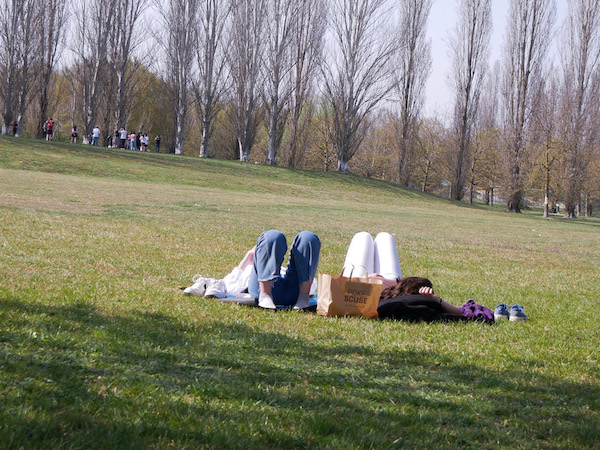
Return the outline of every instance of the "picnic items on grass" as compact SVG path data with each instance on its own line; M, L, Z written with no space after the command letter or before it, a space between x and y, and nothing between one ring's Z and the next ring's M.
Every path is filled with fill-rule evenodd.
M332 317L355 316L362 316L368 318L378 318L377 308L383 287L382 281L365 277L352 277L352 272L349 278L341 275L319 274L318 283L317 313L324 316Z

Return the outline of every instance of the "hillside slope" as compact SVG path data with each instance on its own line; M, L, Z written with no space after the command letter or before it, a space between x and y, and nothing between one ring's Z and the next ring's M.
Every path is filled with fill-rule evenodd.
M489 448L544 447L593 448L600 440L597 301L600 296L598 261L600 220L542 220L537 214L511 215L495 209L458 203L352 175L320 172L0 137L0 401L0 434L8 448L54 447L251 448L463 447ZM491 308L501 302L522 304L532 320L525 323L475 324L419 324L351 319L325 319L312 314L272 313L182 295L180 288L190 284L193 274L221 277L228 273L264 229L280 228L289 238L305 228L318 233L322 242L320 272L340 273L349 239L358 231L394 233L404 274L430 277L440 296L458 305L470 297Z

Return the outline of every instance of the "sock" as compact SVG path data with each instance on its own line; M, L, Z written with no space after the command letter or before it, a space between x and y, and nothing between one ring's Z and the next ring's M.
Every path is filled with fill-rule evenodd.
M259 295L259 299L258 303L259 307L267 309L276 309L276 307L272 298L271 294L265 293L260 293Z

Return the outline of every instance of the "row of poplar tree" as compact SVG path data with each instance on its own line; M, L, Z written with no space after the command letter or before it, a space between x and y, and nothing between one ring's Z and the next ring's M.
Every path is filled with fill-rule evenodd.
M427 29L432 0L0 0L0 97L2 101L2 132L41 136L44 122L53 116L60 134L67 136L75 123L86 141L95 125L101 127L105 142L120 128L163 135L163 147L177 154L252 160L298 167L346 170L433 192L444 193L458 200L482 195L489 204L500 194L511 211L520 212L527 199L544 199L546 216L554 202L564 202L567 217L576 217L584 201L586 214L600 200L600 0L570 0L566 22L556 23L556 0L511 0L501 59L490 63L491 0L458 0L458 19L447 40L453 64L447 75L455 100L450 117L424 117L425 88L432 62ZM556 45L558 58L553 62L549 48Z

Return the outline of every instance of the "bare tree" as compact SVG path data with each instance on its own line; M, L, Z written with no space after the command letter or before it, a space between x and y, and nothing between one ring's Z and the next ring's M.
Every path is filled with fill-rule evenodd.
M43 126L48 117L49 99L49 94L52 78L57 60L64 43L63 41L68 17L66 0L44 0L38 3L42 10L37 32L39 37L39 59L38 68L40 80L39 81L39 110L36 130L36 134L39 139L43 136Z
M421 110L425 97L425 85L431 69L431 47L426 35L428 18L432 4L432 0L403 0L401 4L401 13L398 31L399 39L399 47L397 75L397 91L400 102L400 129L398 147L398 182L403 185L409 185L409 161L417 143L417 127Z
M348 163L360 146L369 125L367 117L393 87L392 79L391 60L396 50L396 40L390 39L389 22L390 16L386 0L332 0L330 4L331 8L331 19L332 47L326 59L321 63L324 79L324 94L331 110L332 132L331 138L338 157L338 171L344 172L348 170Z
M550 67L547 74L541 79L536 93L533 107L531 125L531 138L535 151L535 162L541 173L544 198L544 207L543 218L549 217L550 207L551 185L553 170L558 162L563 145L560 143L558 130L564 122L560 109L560 96L556 94L560 92L560 82L553 67Z
M507 193L507 207L509 211L520 213L524 192L526 157L526 132L530 121L535 89L531 89L539 80L543 72L545 58L550 40L555 14L554 0L511 0L510 5L503 64L504 72L504 91L505 131L507 138L506 152L507 174L505 189Z
M112 14L114 19L112 29L114 43L111 61L115 80L114 98L114 107L107 110L113 111L114 119L114 126L117 130L126 125L133 101L134 80L140 67L132 62L132 54L142 41L144 34L139 32L140 20L148 5L148 0L116 0L116 9Z
M83 111L84 133L83 142L88 143L98 115L98 105L103 88L104 80L102 74L107 61L108 45L112 20L112 13L115 8L116 0L79 0L75 8L76 30L73 40L73 47L77 60L73 75L78 78L83 92Z
M233 11L229 32L231 45L227 54L228 67L232 77L233 87L233 106L230 111L231 118L235 126L240 161L248 161L256 135L259 121L258 110L259 89L262 82L260 78L261 61L263 52L263 31L266 9L266 0L239 0Z
M15 130L15 136L22 136L26 109L33 98L31 90L36 78L36 63L39 58L38 38L43 9L35 0L4 0L0 6L0 39L5 51L2 55L1 62L3 83L1 88L3 99L3 133L8 134Z
M484 189L484 200L487 205L493 205L495 189L501 177L500 165L501 142L502 134L500 128L500 101L501 71L500 61L496 60L493 68L484 81L484 86L480 100L479 112L476 123L475 144L473 148L473 157L471 163L470 186L470 201L473 201L473 192L475 185Z
M289 80L289 74L293 69L294 60L291 54L291 46L298 17L299 4L297 0L271 0L267 2L265 26L266 43L264 57L264 65L266 84L265 101L267 116L268 141L266 163L272 165L276 164L276 158L283 134L287 118L286 108L291 93L290 85L285 82Z
M313 108L309 100L315 80L317 66L322 54L323 38L326 27L326 9L325 0L298 0L297 18L291 43L294 68L290 73L292 91L290 100L289 135L289 155L288 163L289 167L295 167L304 152L301 146L306 129L311 120Z
M198 16L200 0L169 0L167 5L158 4L162 12L164 29L166 34L163 46L165 51L165 68L173 96L174 130L174 152L179 155L184 154L185 132L188 118L189 100L189 92L193 77L194 61L196 50L198 26Z
M2 66L2 79L3 83L0 83L0 88L3 100L3 108L2 113L3 117L2 134L11 134L13 121L15 120L16 98L15 99L16 86L18 78L18 69L19 54L17 50L17 42L20 37L20 13L22 9L23 0L2 0L0 4L0 38L3 51L0 53Z
M572 0L569 6L569 13L562 51L564 88L568 121L564 138L567 150L565 198L566 217L571 218L576 217L576 209L579 204L582 189L593 148L598 135L597 129L599 124L594 120L598 118L594 110L598 105L598 85L594 83L600 69L600 0Z
M20 33L15 40L15 49L19 56L19 81L16 123L17 121L17 131L16 136L22 136L23 130L25 112L31 98L30 91L33 79L32 69L36 54L39 49L36 46L35 31L39 25L39 20L43 12L43 8L39 8L35 0L24 0L21 6L19 17L20 27L19 25Z
M197 60L199 76L198 81L194 86L194 91L202 125L202 133L199 157L207 157L209 153L210 138L214 127L213 122L219 110L219 104L226 86L225 65L225 50L226 46L224 30L233 5L232 0L202 0L200 4L198 41L197 48Z
M450 43L452 54L452 75L450 80L455 92L454 121L455 143L453 147L453 167L454 171L451 183L451 196L457 200L461 200L464 194L464 190L468 169L471 163L471 142L473 135L473 128L477 118L482 85L487 68L488 51L491 29L491 0L460 0L459 21L455 30L450 39Z

